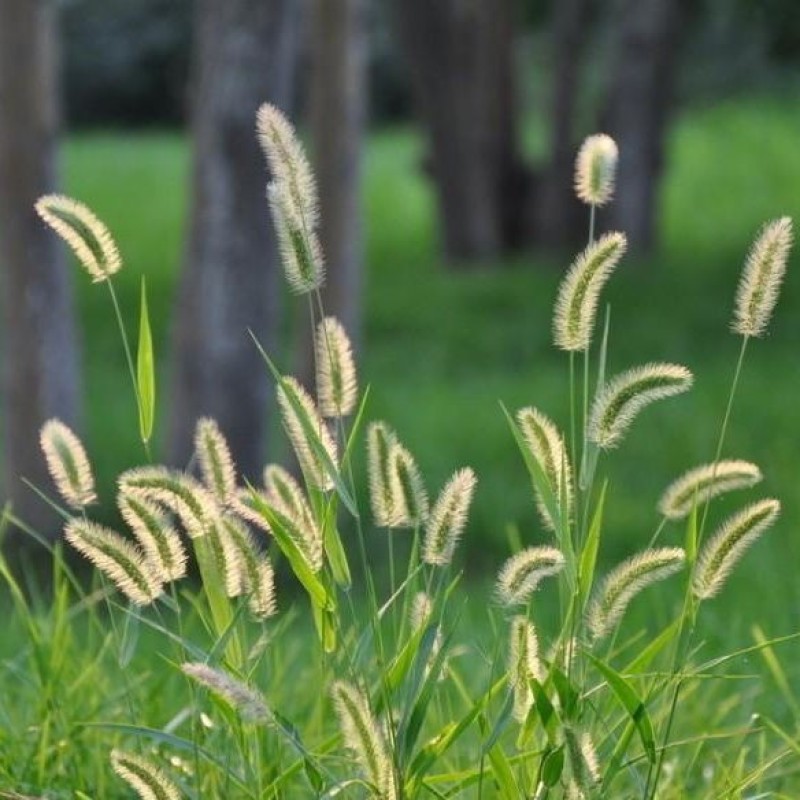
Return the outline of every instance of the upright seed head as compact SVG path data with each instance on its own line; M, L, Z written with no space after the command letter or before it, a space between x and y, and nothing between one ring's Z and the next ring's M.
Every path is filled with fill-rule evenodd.
M607 384L594 401L588 423L588 438L602 449L608 449L616 446L641 410L652 403L688 391L693 381L692 373L684 366L662 363L653 363L629 370L619 375Z
M115 749L110 754L111 765L115 773L133 789L141 800L180 800L182 795L177 787L162 769L151 760L135 754Z
M594 745L588 732L580 732L566 724L563 729L565 747L571 774L571 781L572 785L569 789L570 797L580 798L589 797L601 778L599 763Z
M61 496L69 506L75 509L82 509L96 500L94 480L89 460L83 445L74 432L58 419L51 419L42 426L40 433L40 445L46 460L48 470Z
M748 254L737 291L735 313L732 327L735 332L747 337L760 337L764 335L777 302L782 281L785 274L787 261L793 238L792 220L788 217L783 217L765 225Z
M563 350L574 352L583 352L589 349L594 328L600 293L627 249L627 239L623 233L608 233L589 245L573 263L560 285L555 307L553 326L555 345Z
M542 683L545 674L539 659L539 644L533 624L525 616L515 616L511 622L509 633L508 668L508 676L509 684L514 693L514 717L520 724L525 721L534 701L531 685L532 678Z
M188 662L181 665L181 670L189 677L205 688L209 690L230 706L240 717L243 721L261 725L271 721L271 715L267 705L261 693L224 671L200 662Z
M454 474L443 489L432 510L427 524L423 550L423 560L428 564L436 566L446 566L451 563L456 547L467 521L469 509L477 481L475 474L471 468L463 468Z
M614 140L606 134L595 134L586 138L578 152L575 167L575 191L579 199L586 204L601 207L608 203L613 195L616 169L618 158L618 149Z
M321 564L322 552L322 532L303 490L293 476L284 468L276 464L271 464L264 469L264 482L266 489L266 498L268 503L295 522L299 530L303 532L304 547L309 553L319 550L319 558ZM315 556L311 561L317 561Z
M692 581L693 593L701 600L711 598L720 592L733 569L745 552L777 519L780 512L780 502L775 499L764 499L745 508L728 519L707 543L701 552L696 563Z
M207 417L198 420L195 431L194 444L200 466L203 483L221 505L226 505L233 501L237 488L234 463L228 443L215 420Z
M68 245L94 282L106 281L121 268L122 263L118 249L108 229L85 204L62 195L47 195L40 198L34 205L38 214Z
M722 460L714 463L698 466L687 472L676 480L664 491L657 508L665 517L675 520L685 518L691 512L693 507L698 506L713 498L725 493L754 486L762 480L762 474L757 465L741 460Z
M351 343L341 323L333 317L326 317L318 324L315 341L316 380L318 400L320 411L324 417L344 417L353 413L358 397L358 390L355 363Z
M416 593L413 599L410 611L410 617L411 627L413 631L418 631L430 621L433 611L433 604L429 595L424 590Z
M390 474L389 483L396 495L393 500L394 515L388 527L400 528L413 527L425 523L429 515L429 502L427 492L417 465L411 453L397 441L393 441L389 453L389 466Z
M680 548L662 548L647 550L628 559L611 571L603 581L589 608L587 620L588 626L597 641L612 631L622 617L633 598L647 587L676 573L683 568L685 561L685 552Z
M392 468L391 456L393 448L397 442L397 438L393 430L384 422L372 422L367 430L367 448L368 472L371 507L375 524L380 527L392 527L396 519L404 517L404 510L401 506L401 489L397 484L397 473Z
M499 601L506 606L525 604L544 578L555 575L563 569L565 562L563 554L554 547L538 546L525 549L511 557L506 561L499 573L496 588L496 594Z
M65 538L70 544L113 582L117 587L134 604L143 606L151 603L162 594L162 583L142 551L131 542L112 530L80 518L74 518L67 525L64 532Z

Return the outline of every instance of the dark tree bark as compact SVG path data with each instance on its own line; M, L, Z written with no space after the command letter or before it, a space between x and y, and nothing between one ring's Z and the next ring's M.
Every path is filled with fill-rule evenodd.
M526 184L518 156L516 133L516 109L513 74L513 2L503 0L396 0L395 9L419 110L430 140L432 172L436 182L446 255L453 260L486 258L494 256L520 240Z
M58 531L55 518L46 506L20 481L23 476L43 488L51 486L38 443L39 428L48 417L57 416L70 425L75 425L78 409L78 369L70 275L56 236L46 229L33 210L37 197L55 189L57 169L58 108L57 110L55 4L47 0L0 0L0 261L3 283L3 376L5 493L13 504L15 513L43 534L55 535Z
M603 117L603 129L617 140L620 152L617 182L614 201L600 218L607 227L624 231L632 248L642 252L649 250L655 243L655 223L658 217L658 187L663 165L666 130L674 85L683 12L681 0L623 0L617 16L619 23L619 35L606 108Z
M194 97L192 131L194 146L191 206L186 252L180 282L173 342L173 376L170 443L171 460L184 464L191 454L194 425L198 415L211 415L217 419L245 476L256 476L262 463L272 385L247 332L249 326L268 350L273 345L276 326L278 283L278 260L265 194L267 176L255 133L255 114L265 100L285 108L290 96L296 59L298 0L197 0L194 60Z

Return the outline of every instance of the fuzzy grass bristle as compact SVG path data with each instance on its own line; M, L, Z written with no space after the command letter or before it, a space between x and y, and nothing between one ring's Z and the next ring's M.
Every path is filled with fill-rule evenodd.
M401 505L401 488L397 485L396 472L392 469L391 458L392 447L397 443L396 433L385 423L379 421L370 423L367 432L367 454L370 501L375 525L379 527L392 527L396 519L402 518L404 510Z
M62 195L51 194L39 198L35 205L36 211L46 224L50 227L65 241L94 282L101 282L107 280L121 269L122 262L117 246L107 227L84 203Z
M70 428L58 419L51 419L44 423L40 431L40 445L44 455L49 472L60 495L69 506L79 510L96 501L95 483L90 463L84 447L79 439Z
M717 462L698 466L688 471L667 487L658 503L659 512L669 519L677 520L687 517L693 507L698 506L717 496L733 491L752 487L761 481L763 477L758 465L742 460L722 460Z
M734 320L732 326L734 332L747 337L760 337L765 334L778 299L781 285L785 274L788 256L793 242L793 225L790 217L782 217L765 225L749 251L738 287L736 296Z
M316 385L319 408L322 415L329 418L344 417L352 414L355 409L358 397L358 386L355 362L351 343L341 323L335 317L325 317L317 326L315 341Z
M613 232L605 235L588 246L573 263L560 285L555 305L553 324L554 341L557 347L567 352L583 352L589 349L595 324L600 293L627 249L627 239L623 233Z
M588 731L580 732L566 724L563 729L565 748L571 775L571 784L568 789L568 798L588 798L592 796L602 776L596 750Z
M594 134L585 139L578 152L575 165L575 191L578 198L586 204L601 207L607 204L613 196L618 158L618 148L614 139L606 134Z
M235 711L243 721L259 725L268 724L271 720L271 715L267 705L261 693L224 671L200 662L188 662L181 665L182 672L186 675L221 699Z
M110 754L111 766L115 773L133 789L141 800L180 800L182 794L163 769L151 760L138 755L115 749Z
M693 381L692 373L684 366L664 363L653 363L625 371L607 383L594 401L588 423L588 438L601 449L608 449L617 446L639 412L652 403L684 393L691 388Z
M203 483L221 505L226 505L233 501L237 488L235 466L228 443L214 419L206 417L198 420L195 431L194 444L200 467Z
M539 657L539 644L534 625L525 617L520 615L512 618L509 630L508 665L508 680L514 694L513 714L518 723L523 723L526 719L534 701L531 685L532 678L543 683L544 673Z
M396 495L394 502L394 506L396 513L389 526L394 528L413 527L423 524L427 521L430 512L428 494L415 460L409 450L397 441L390 446L389 457L389 467L391 474L391 485Z
M777 499L765 499L748 506L728 519L705 545L698 558L692 580L692 586L695 596L702 600L716 596L722 589L726 580L747 549L777 521L781 506Z
M457 545L467 522L469 509L477 482L474 471L470 468L463 468L455 473L442 490L430 514L426 528L423 550L423 559L427 564L443 567L451 563Z
M534 546L521 551L510 557L500 570L496 585L496 596L503 605L512 606L526 603L543 579L558 574L565 565L564 555L557 549L549 546Z

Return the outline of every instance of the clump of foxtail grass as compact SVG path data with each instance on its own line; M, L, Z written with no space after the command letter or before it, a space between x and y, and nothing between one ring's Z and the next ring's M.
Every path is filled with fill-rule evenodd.
M80 518L74 518L65 526L64 535L66 540L101 572L108 577L129 600L136 605L144 606L150 604L162 594L162 586L165 576L159 575L140 549L131 542L112 530Z
M731 572L746 550L776 521L780 511L780 502L775 499L764 499L745 508L728 519L705 545L698 558L692 580L692 588L696 597L702 600L713 597L719 593Z
M117 246L105 224L83 203L62 195L47 195L40 198L34 205L38 214L68 245L94 282L101 282L107 280L121 268L122 262Z
M764 335L777 302L793 237L792 220L788 217L783 217L765 225L749 252L737 291L733 327L734 332L746 337L759 337Z
M524 616L515 616L511 621L509 631L508 664L508 681L514 695L513 712L514 717L520 724L525 721L534 701L531 680L535 679L542 683L545 676L539 657L539 644L534 625Z
M595 399L588 423L588 438L602 450L617 446L639 412L654 402L684 393L692 386L693 374L685 367L673 364L653 363L626 371L610 381Z
M477 481L475 474L471 468L464 468L455 473L442 490L432 510L427 524L423 550L423 560L428 564L441 567L451 564L456 547L467 521L469 508Z
M588 205L602 207L610 201L613 196L618 155L618 149L614 140L606 134L594 134L585 139L577 155L575 167L575 191L579 199Z
M115 773L133 789L141 800L180 800L182 795L178 788L162 769L152 761L136 754L114 749L110 755L111 766Z
M570 517L573 501L573 492L571 468L562 436L552 421L537 409L530 407L517 411L517 420L525 443L533 457L541 468L559 505L565 507ZM534 488L538 510L544 524L549 530L554 531L556 526L551 514L541 494L539 487L534 484Z
M588 626L595 640L601 639L611 632L621 619L633 598L650 585L665 579L681 570L685 562L685 551L680 548L662 548L647 550L631 557L611 571L603 581L588 609L587 618Z
M627 240L623 233L608 233L589 245L574 262L560 285L555 306L553 328L555 345L561 349L570 352L584 352L590 347L600 294L626 250Z
M691 512L693 507L698 506L717 496L733 491L752 487L761 481L763 476L757 465L746 461L727 459L693 468L680 477L667 487L658 503L658 509L667 519L678 520L684 518Z
M335 681L331 691L345 743L354 754L367 779L375 789L378 800L395 800L396 791L394 770L383 735L369 708L366 698L358 689L344 681Z
M74 509L82 509L96 500L95 484L88 456L80 440L71 429L58 419L51 419L42 426L40 433L40 445L46 460L48 470L60 495L68 505Z
M496 585L496 595L499 602L506 606L525 604L544 578L558 574L565 565L564 555L557 549L549 546L528 547L510 557L500 570Z
M354 411L358 397L358 387L355 363L351 343L341 323L333 317L325 317L317 326L315 341L315 356L317 395L320 412L324 417L332 418L349 416Z
M235 711L243 721L259 725L268 724L271 720L271 715L267 705L261 693L224 671L199 662L188 662L181 665L182 672L203 687L207 689L221 699Z
M200 467L203 482L219 503L223 505L229 504L234 498L237 489L235 468L229 446L216 421L208 417L198 420L195 431L194 444Z

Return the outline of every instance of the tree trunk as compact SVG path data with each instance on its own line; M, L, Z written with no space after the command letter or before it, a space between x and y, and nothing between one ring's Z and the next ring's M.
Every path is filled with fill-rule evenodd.
M56 35L55 4L47 0L0 0L0 262L2 266L4 374L3 378L5 495L11 500L16 514L43 534L55 536L59 531L51 511L21 481L22 476L48 490L50 483L39 447L39 428L48 417L56 416L74 426L78 412L78 370L70 274L56 237L44 227L33 209L37 197L53 190L56 183L58 122L56 80Z
M192 129L194 147L191 207L186 250L180 282L173 342L173 376L170 442L170 455L174 463L185 463L191 454L194 423L201 414L215 417L228 438L239 467L246 476L255 477L261 468L272 388L265 368L248 334L249 327L268 350L273 346L276 327L278 284L278 259L265 194L267 176L255 133L255 114L265 100L285 108L290 96L296 59L298 0L197 0L195 13L194 94Z
M681 0L623 0L618 16L620 26L614 67L604 119L604 129L617 141L620 151L617 185L613 202L601 218L607 227L624 231L632 248L644 253L655 244L655 226L658 210L658 186L663 164L666 128L673 90L682 17Z
M491 258L517 242L521 232L521 212L526 185L517 152L516 109L513 76L513 2L507 0L396 0L395 8L417 103L430 140L432 170L437 190L446 256L453 260Z

